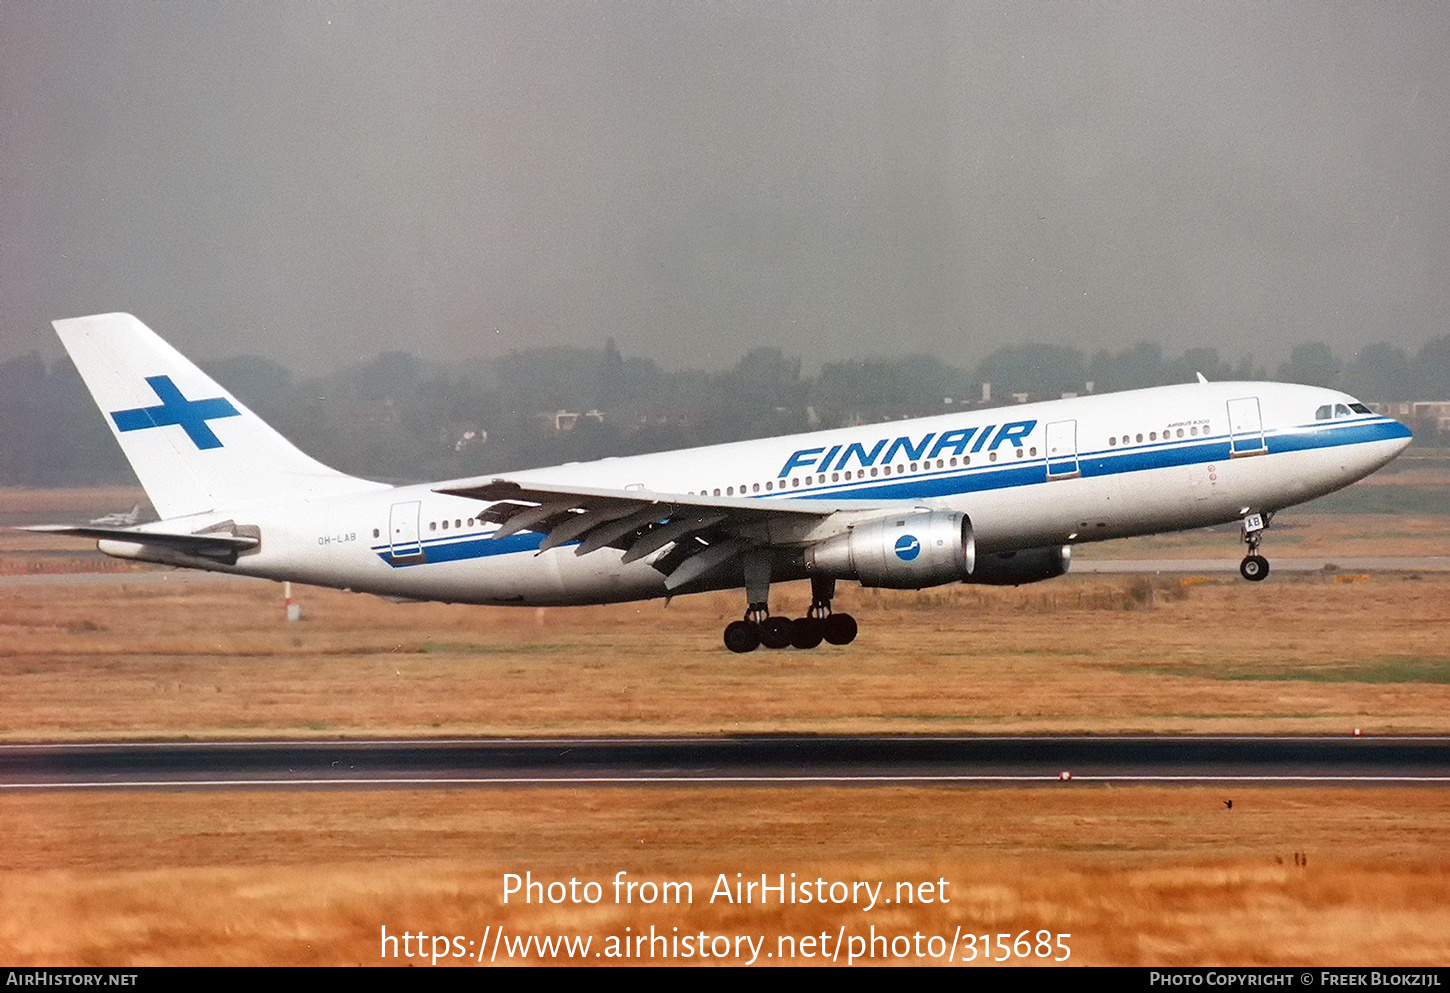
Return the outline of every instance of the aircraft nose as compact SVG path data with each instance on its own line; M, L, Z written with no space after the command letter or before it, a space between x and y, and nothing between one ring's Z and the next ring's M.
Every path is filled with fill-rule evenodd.
M1413 436L1411 431L1407 426L1396 420L1388 419L1386 426L1387 430L1384 437L1385 464L1395 458L1405 450L1413 442Z
M1397 442L1395 449L1396 455L1405 450L1413 441L1413 434L1409 428L1403 424L1397 421L1392 421L1393 425L1403 434L1395 434Z

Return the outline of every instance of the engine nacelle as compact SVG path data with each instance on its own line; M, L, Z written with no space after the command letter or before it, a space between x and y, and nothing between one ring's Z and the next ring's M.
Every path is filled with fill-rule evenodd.
M997 585L1018 585L1041 581L1063 575L1069 570L1071 556L1071 545L1063 545L986 555L977 559L976 566L972 574L966 581L974 584Z
M809 573L859 581L865 587L919 589L968 579L972 575L975 561L975 547L970 521L965 514L950 512L915 512L873 519L807 548L804 553L805 568Z

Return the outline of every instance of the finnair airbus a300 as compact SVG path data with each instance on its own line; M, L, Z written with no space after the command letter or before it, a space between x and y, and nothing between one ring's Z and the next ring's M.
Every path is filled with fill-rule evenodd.
M512 605L575 605L648 599L722 588L744 588L746 613L724 630L725 646L734 651L850 643L858 630L852 616L830 610L837 580L856 580L864 586L917 589L948 583L1021 584L1065 574L1072 544L1242 521L1244 578L1264 580L1270 566L1257 549L1275 511L1342 488L1385 465L1410 443L1409 430L1338 391L1278 383L1193 383L418 485L395 486L342 475L302 453L143 324L125 313L57 321L54 325L162 520L132 527L47 525L35 529L94 538L108 555L191 568L323 585L405 599ZM768 613L771 583L809 578L814 600L805 617L794 620Z

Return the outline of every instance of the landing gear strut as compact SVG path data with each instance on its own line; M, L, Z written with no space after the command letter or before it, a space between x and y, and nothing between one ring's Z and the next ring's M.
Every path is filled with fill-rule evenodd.
M1248 553L1240 564L1240 572L1244 579L1255 582L1261 581L1268 576L1270 569L1269 561L1257 553L1264 534L1272 518L1272 512L1265 514L1254 513L1246 516L1243 521L1243 540L1248 547Z
M749 605L743 619L729 624L724 631L724 644L731 652L742 653L753 651L762 645L773 650L791 647L804 650L818 647L823 640L833 645L846 645L855 639L859 626L850 614L832 612L830 603L835 591L835 580L830 578L812 577L813 601L805 617L794 619L769 614L767 601L768 587L768 567L762 570L760 561L748 558L745 567Z
M818 625L824 640L833 645L849 645L855 638L859 629L855 620L850 614L832 612L830 603L835 591L835 580L831 578L812 577L813 601L806 618L796 624L808 623Z

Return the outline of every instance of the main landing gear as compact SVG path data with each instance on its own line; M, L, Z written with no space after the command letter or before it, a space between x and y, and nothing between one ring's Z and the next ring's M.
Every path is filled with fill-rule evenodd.
M1252 513L1246 516L1243 521L1243 540L1248 547L1248 553L1240 564L1240 572L1244 579L1255 582L1261 581L1268 576L1270 569L1269 561L1257 552L1263 537L1263 533L1270 523L1272 516L1271 512L1267 514Z
M728 625L724 632L724 644L730 651L738 653L750 652L761 646L773 649L792 647L803 650L818 647L822 641L836 645L850 644L855 638L859 629L855 620L850 614L831 612L830 602L834 595L835 579L812 577L813 601L805 617L794 619L769 615L765 592L755 583L747 583L747 595L750 602L744 618Z

